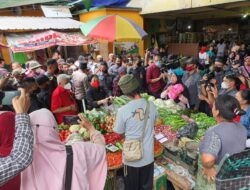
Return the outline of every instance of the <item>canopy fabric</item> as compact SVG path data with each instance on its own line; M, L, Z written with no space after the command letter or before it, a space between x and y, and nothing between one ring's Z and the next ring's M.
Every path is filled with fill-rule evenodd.
M12 7L16 7L25 5L34 4L43 3L52 2L59 1L57 0L1 0L0 7L0 9Z
M105 16L99 17L88 22L84 24L80 28L84 35L89 37L91 38L103 40L114 41L137 41L143 39L147 34L144 30L131 20L127 18L116 15L107 15L109 16Z
M57 45L64 46L78 46L88 44L93 44L97 42L94 40L88 39L78 32L76 33L64 33L51 30L48 31L36 33L17 34L10 34L6 36L8 43L10 47L13 52L26 52L33 51L46 48Z
M80 27L83 23L69 18L57 18L37 17L24 17L4 16L0 16L0 30L6 31L7 30L40 30L59 29L79 29Z
M88 0L86 1L91 1L91 7L105 7L109 6L118 7L124 6L130 1L128 0ZM71 4L70 2L69 5L80 4L82 6L84 6L84 1L82 0L71 0Z

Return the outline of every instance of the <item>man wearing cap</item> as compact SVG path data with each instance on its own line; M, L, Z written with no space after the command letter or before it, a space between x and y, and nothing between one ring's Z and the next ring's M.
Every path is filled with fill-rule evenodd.
M35 78L42 74L44 74L45 70L44 72L41 68L42 65L37 62L38 61L32 60L30 61L29 62L29 70L27 74L26 73L26 77L31 77Z
M39 101L43 108L45 108L49 110L51 109L51 96L49 92L49 86L51 81L50 80L46 75L41 75L36 78L36 82L39 88L40 88L40 92L37 95L38 101Z
M21 83L25 76L25 70L21 68L18 68L12 71L13 80L12 78L12 85L11 83L12 87L13 87L17 89L18 87Z
M124 95L128 96L131 100L130 102L119 109L117 114L115 126L114 131L120 134L124 134L126 140L140 139L142 135L144 127L144 122L146 111L147 105L147 101L140 96L139 87L139 83L136 78L132 75L125 75L119 80L119 85ZM156 108L152 102L149 102L149 115L148 119L146 123L145 131L142 143L143 145L143 156L140 160L134 161L127 161L123 158L125 181L125 189L129 190L138 189L142 189L149 190L153 189L154 158L154 137L153 133L155 120L157 119L158 115Z
M87 67L87 63L86 61L84 62L80 62L79 65L79 70L73 73L72 77L72 81L73 85L74 93L78 106L79 110L79 112L83 112L83 107L82 103L83 99L85 102L86 98L86 92L89 86L88 81L88 74L89 70Z
M77 105L74 99L71 95L70 91L71 89L70 78L68 75L64 74L60 74L57 78L58 85L54 92L53 92L51 100L51 110L55 115L56 119L58 123L59 124L63 123L63 120L64 116L71 115L77 115Z

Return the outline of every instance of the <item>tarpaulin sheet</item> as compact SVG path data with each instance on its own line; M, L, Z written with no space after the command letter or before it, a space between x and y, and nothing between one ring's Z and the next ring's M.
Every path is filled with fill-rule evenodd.
M26 52L33 51L46 48L57 45L64 46L79 46L87 44L92 44L97 42L94 40L88 39L82 35L83 34L77 32L75 33L64 33L51 30L48 31L36 33L16 34L10 34L6 36L7 38L8 43L10 47L13 52Z

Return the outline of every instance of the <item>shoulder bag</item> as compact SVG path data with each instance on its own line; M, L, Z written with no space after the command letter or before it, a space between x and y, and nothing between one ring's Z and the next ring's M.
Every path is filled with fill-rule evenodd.
M140 139L136 139L126 140L125 141L123 145L123 155L125 160L128 161L135 161L139 160L143 158L143 143L144 135L147 123L148 117L149 119L149 115L150 105L148 101L147 102L146 111L144 119L144 125L141 137Z

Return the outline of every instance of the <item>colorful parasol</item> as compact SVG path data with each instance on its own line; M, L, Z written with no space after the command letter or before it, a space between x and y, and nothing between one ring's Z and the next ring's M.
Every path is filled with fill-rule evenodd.
M90 38L98 39L103 40L107 40L112 42L115 41L137 41L142 39L147 36L147 33L139 26L136 23L129 19L121 16L115 15L108 15L110 16L105 16L99 17L90 21L86 23L81 26L81 30L85 36L87 36Z

